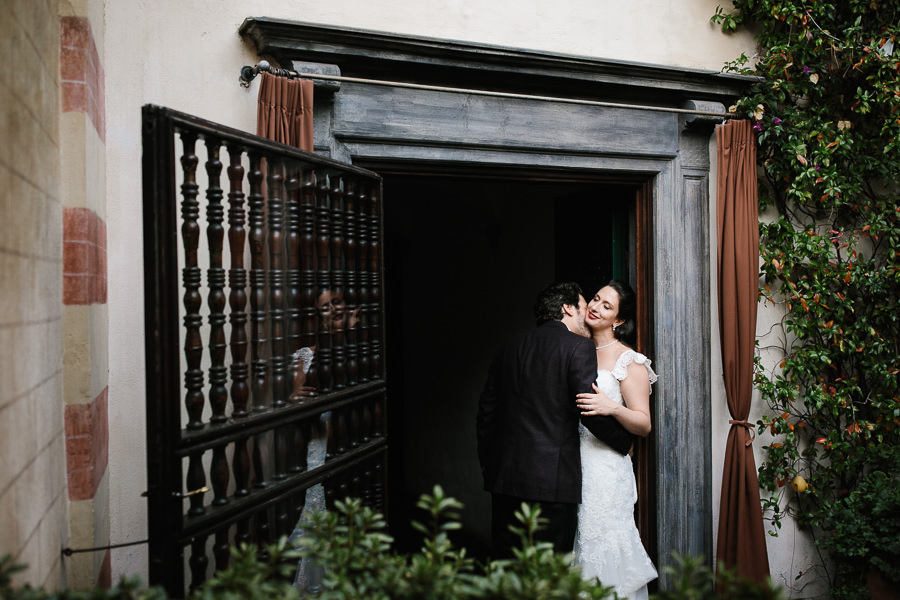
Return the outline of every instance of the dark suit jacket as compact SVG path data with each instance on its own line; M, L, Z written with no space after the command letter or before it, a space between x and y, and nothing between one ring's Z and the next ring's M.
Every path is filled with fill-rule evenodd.
M590 340L570 332L562 322L550 321L530 332L510 339L500 347L494 357L480 401L477 417L478 452L483 472L484 490L534 501L579 503L581 499L581 468L578 425L580 415L576 403L577 393L592 391L591 384L598 377L595 349ZM630 448L634 438L613 417L593 416L580 419L599 438L624 455Z

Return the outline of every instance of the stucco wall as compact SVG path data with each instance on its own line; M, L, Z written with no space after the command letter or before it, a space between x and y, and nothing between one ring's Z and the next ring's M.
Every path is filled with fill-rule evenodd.
M65 581L60 551L68 539L62 388L62 239L63 219L60 192L60 128L58 110L59 44L57 2L4 1L0 30L0 45L5 62L16 67L0 70L0 140L0 272L0 365L0 525L0 555L8 554L31 567L17 579L55 588Z
M373 2L369 0L220 2L216 0L160 0L154 3L110 1L106 3L106 39L107 179L109 248L110 398L110 492L111 542L118 543L146 539L145 503L139 494L145 489L143 395L143 358L141 238L140 107L148 102L163 105L248 131L254 129L257 82L247 91L237 84L240 67L259 60L236 31L247 16L264 16L613 59L715 70L744 52L752 54L753 40L746 35L724 36L708 21L720 0L647 0L636 11L635 4L576 0L554 2L472 1ZM113 578L122 572L146 574L145 546L113 551ZM719 442L715 436L713 463L720 473L724 432ZM718 337L710 341L718 353ZM713 402L724 405L724 395ZM714 391L722 385L715 379Z

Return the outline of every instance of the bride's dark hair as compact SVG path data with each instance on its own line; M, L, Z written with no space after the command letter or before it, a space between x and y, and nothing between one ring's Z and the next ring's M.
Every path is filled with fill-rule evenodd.
M620 280L614 279L608 282L607 286L613 288L619 298L619 303L617 319L624 322L614 329L614 336L619 340L633 347L636 340L636 325L635 321L636 313L636 294L632 287L627 283Z

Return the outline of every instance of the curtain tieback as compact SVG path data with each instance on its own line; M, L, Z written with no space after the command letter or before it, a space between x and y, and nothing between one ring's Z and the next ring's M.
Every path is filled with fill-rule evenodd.
M745 443L745 446L748 447L752 444L755 438L755 433L753 428L751 424L746 420L730 420L729 423L733 425L741 426L747 428L750 435L750 439Z

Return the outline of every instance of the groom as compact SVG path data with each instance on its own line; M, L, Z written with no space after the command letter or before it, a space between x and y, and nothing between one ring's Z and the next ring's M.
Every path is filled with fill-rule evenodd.
M510 525L520 526L514 515L523 502L540 505L541 516L547 520L546 526L535 535L536 540L552 542L555 552L569 553L573 550L577 521L577 509L581 499L581 467L578 426L579 418L592 433L623 454L631 447L633 438L614 418L606 416L580 417L576 402L577 393L592 391L591 385L597 377L596 353L584 323L587 305L578 285L574 283L556 283L540 292L534 307L538 328L506 341L495 354L480 401L476 423L479 458L484 478L484 489L492 494L492 532L493 558L512 558L512 548L520 544L519 537L508 529Z

